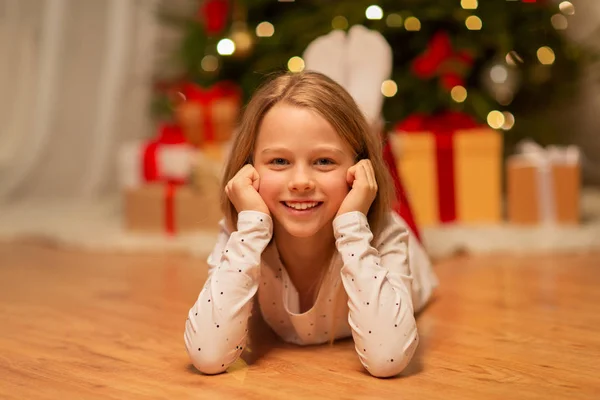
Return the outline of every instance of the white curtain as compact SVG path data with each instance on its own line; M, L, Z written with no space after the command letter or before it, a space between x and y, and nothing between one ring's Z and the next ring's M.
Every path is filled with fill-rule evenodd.
M157 21L155 17L157 0L0 0L0 201L51 197L70 199L95 197L116 190L115 152L122 142L148 135L151 128L148 110L151 93L151 78L156 56Z

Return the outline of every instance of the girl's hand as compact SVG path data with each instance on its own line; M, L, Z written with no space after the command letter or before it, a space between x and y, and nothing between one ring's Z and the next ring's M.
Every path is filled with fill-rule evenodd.
M225 191L231 201L238 212L250 210L257 211L270 215L269 210L264 201L258 192L260 182L260 178L255 168L251 165L247 164L226 184Z
M378 188L373 168L370 160L363 159L348 169L346 178L348 183L351 187L351 189L342 203L338 212L337 216L353 211L360 211L366 216L376 196Z

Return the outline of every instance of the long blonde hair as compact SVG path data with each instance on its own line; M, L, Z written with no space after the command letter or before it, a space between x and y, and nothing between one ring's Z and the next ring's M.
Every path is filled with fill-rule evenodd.
M367 214L369 224L374 236L379 232L390 209L393 197L393 189L391 177L382 158L382 145L379 134L372 131L365 118L352 97L344 88L328 77L320 73L307 71L300 73L287 73L276 76L258 89L244 111L238 131L233 140L231 153L225 168L221 184L221 207L228 225L233 232L237 226L237 211L226 194L225 186L245 164L251 163L255 145L263 118L273 106L281 102L290 105L305 108L317 113L330 123L343 140L352 148L356 161L369 158L373 167L378 187L378 192ZM329 331L330 343L334 342L338 311L343 293L343 285L340 281L335 295L332 325ZM323 272L316 284L320 287L327 271Z
M221 209L231 230L235 230L237 225L237 211L225 192L225 186L245 164L251 163L255 144L263 118L272 107L281 102L291 105L308 109L317 113L330 123L343 140L352 148L357 161L361 159L371 159L378 186L378 192L367 215L368 220L373 233L379 232L387 213L391 208L393 189L391 178L382 157L382 145L379 135L372 132L364 116L353 99L345 89L328 77L320 73L308 71L300 73L286 73L278 75L261 86L252 97L243 114L239 128L235 136L231 147L232 151L228 159L221 182Z

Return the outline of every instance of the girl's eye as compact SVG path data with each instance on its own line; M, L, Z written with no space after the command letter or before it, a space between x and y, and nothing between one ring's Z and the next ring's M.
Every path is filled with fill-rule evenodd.
M287 165L288 163L288 161L282 158L275 158L269 162L271 163L269 164L280 165Z
M332 160L328 158L319 158L316 163L319 165L332 165L336 163Z

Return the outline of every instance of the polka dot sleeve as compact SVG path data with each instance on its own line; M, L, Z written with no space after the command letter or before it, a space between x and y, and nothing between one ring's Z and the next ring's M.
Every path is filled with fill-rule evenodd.
M359 358L364 367L374 376L387 377L396 375L404 369L412 357L418 344L418 337L411 296L412 279L408 265L408 233L406 228L390 219L372 247L373 236L365 215L359 212L350 212L337 217L333 222L336 245L343 261L341 276L344 287L348 295L349 321Z
M246 344L248 319L252 309L252 300L258 289L260 261L262 253L272 238L272 221L269 215L253 211L242 211L238 217L237 231L230 234L222 223L217 244L208 259L209 269L209 276L196 302L189 312L184 335L186 348L195 367L203 373L214 374L225 371L241 354Z

